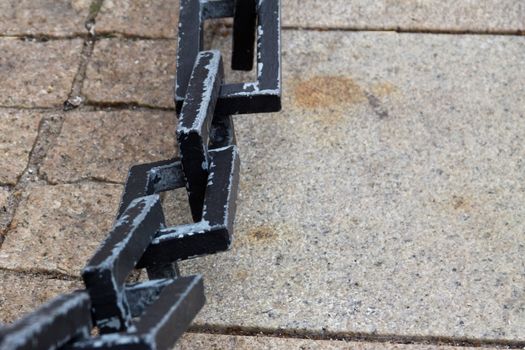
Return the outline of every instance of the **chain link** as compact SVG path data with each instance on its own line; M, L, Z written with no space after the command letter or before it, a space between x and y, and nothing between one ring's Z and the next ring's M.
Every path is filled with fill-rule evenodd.
M232 114L275 112L281 109L280 22L280 0L181 0L175 90L175 103L178 116L177 137L181 158L133 166L129 171L115 223L110 233L83 270L82 275L86 289L59 296L22 319L0 330L0 350L45 349L171 349L205 303L203 281L201 275L181 277L176 262L227 250L231 247L240 169L239 153L236 144ZM257 78L255 82L224 84L223 60L219 51L203 51L203 24L206 19L233 17L233 37L232 70L251 70L256 60ZM171 227L166 226L159 193L183 187L187 190L193 223ZM127 277L133 270L146 268L149 281L126 285Z

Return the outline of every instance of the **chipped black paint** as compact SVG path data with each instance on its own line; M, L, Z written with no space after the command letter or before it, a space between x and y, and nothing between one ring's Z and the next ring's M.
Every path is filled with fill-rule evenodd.
M223 77L223 69L221 56L218 51L203 51L198 54L187 90L187 95L180 114L177 130L177 138L181 154L182 165L186 180L190 206L194 222L200 221L202 216L202 209L208 174L208 151L209 133L217 100Z
M147 281L128 288L127 293L137 306L133 309L135 317L128 331L103 335L87 339L80 340L67 346L67 350L104 350L108 349L165 350L171 349L205 303L203 282L201 276L190 276L174 279Z
M236 210L236 201L238 189L240 161L236 145L208 151L211 161L203 208L203 217L201 221L193 224L162 229L156 236L139 262L137 267L144 267L181 260L226 250L230 247L232 240L234 219Z
M108 333L125 330L130 326L131 318L129 307L124 290L124 283L126 278L133 269L155 234L164 224L164 219L159 196L155 194L133 200L125 211L117 220L109 235L88 263L82 272L82 276L92 301L92 309L96 325L99 327L101 333Z
M257 37L257 80L253 82L230 84L224 84L221 89L215 112L215 114L223 116L238 114L275 112L281 110L281 63L280 40L281 35L280 24L280 0L258 0L256 5ZM203 48L203 21L208 18L215 17L226 17L225 1L215 1L181 0L180 5L179 32L179 44L177 58L177 75L175 83L175 99L177 111L181 110L186 95L192 67L198 54ZM248 35L240 37L242 30L237 29L235 42L239 50L234 55L234 67L241 67L246 68L252 64L249 53L247 39ZM230 0L230 6L239 8L243 5ZM244 29L248 32L252 31L251 20L246 20L250 27ZM239 62L241 55L247 62ZM245 21L238 17L235 22ZM233 9L230 16L234 16ZM242 9L242 13L248 12Z
M92 326L90 309L91 305L89 295L84 291L77 291L70 294L60 296L43 305L39 309L0 331L0 350L7 350L53 349L59 348L68 342L74 339L80 339L89 337Z

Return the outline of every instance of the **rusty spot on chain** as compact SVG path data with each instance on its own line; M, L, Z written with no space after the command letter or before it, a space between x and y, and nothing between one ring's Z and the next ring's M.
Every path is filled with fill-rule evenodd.
M316 76L307 80L301 81L296 84L294 93L295 103L301 107L310 108L323 108L338 105L359 103L367 100L360 86L351 79L347 77L333 76Z

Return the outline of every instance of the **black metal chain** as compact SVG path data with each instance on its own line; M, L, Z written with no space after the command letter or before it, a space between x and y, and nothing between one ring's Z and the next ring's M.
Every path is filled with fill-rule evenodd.
M111 231L82 272L86 289L59 296L17 322L0 330L0 350L45 349L171 349L205 303L202 276L180 276L176 262L183 260L227 250L231 246L238 188L240 160L235 138L232 115L237 114L273 112L281 109L280 20L280 0L180 0L180 10L175 101L178 118L177 137L181 158L134 166L130 169L115 223ZM232 70L251 70L255 59L257 64L257 81L248 83L224 84L222 55L217 51L203 51L203 24L206 19L233 17L233 37ZM166 228L159 193L186 186L194 223ZM149 281L126 285L126 279L133 269L146 268Z

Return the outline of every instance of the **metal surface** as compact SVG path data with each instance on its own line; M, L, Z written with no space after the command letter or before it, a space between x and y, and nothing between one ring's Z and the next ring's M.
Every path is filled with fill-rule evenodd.
M54 349L59 347L74 339L85 338L89 336L92 326L90 309L91 305L89 295L84 291L77 291L70 294L60 296L44 305L31 314L0 331L4 335L0 337L0 350Z
M258 0L256 8L257 31L257 80L253 82L230 84L224 84L221 88L220 94L215 113L222 116L236 114L258 113L279 111L281 107L281 64L280 41L280 7L279 0ZM203 23L205 19L215 16L224 18L224 1L217 1L181 0L181 4L179 28L179 44L177 58L177 73L175 91L175 99L177 110L181 111L187 90L193 65L198 54L203 48ZM203 16L205 8L208 17ZM231 0L231 10L235 9ZM237 28L237 36L239 36L239 28ZM229 17L233 17L233 10ZM236 42L242 42L237 38Z
M14 324L0 327L0 350L45 349L171 349L205 303L203 282L201 276L180 277L177 261L228 250L232 243L240 169L239 153L236 144L232 114L278 111L281 107L280 58L280 8L278 0L181 0L176 87L176 103L179 114L177 133L180 157L153 163L136 165L130 168L115 223L107 237L83 270L82 275L86 289L56 298ZM233 52L232 65L234 69L251 69L254 61L254 47L257 47L257 82L241 84L225 84L221 54L217 51L202 51L202 24L205 19L234 16ZM159 193L186 187L194 223L166 227ZM127 277L135 268L147 268L149 281L126 285ZM94 325L98 330L99 336L91 336Z

